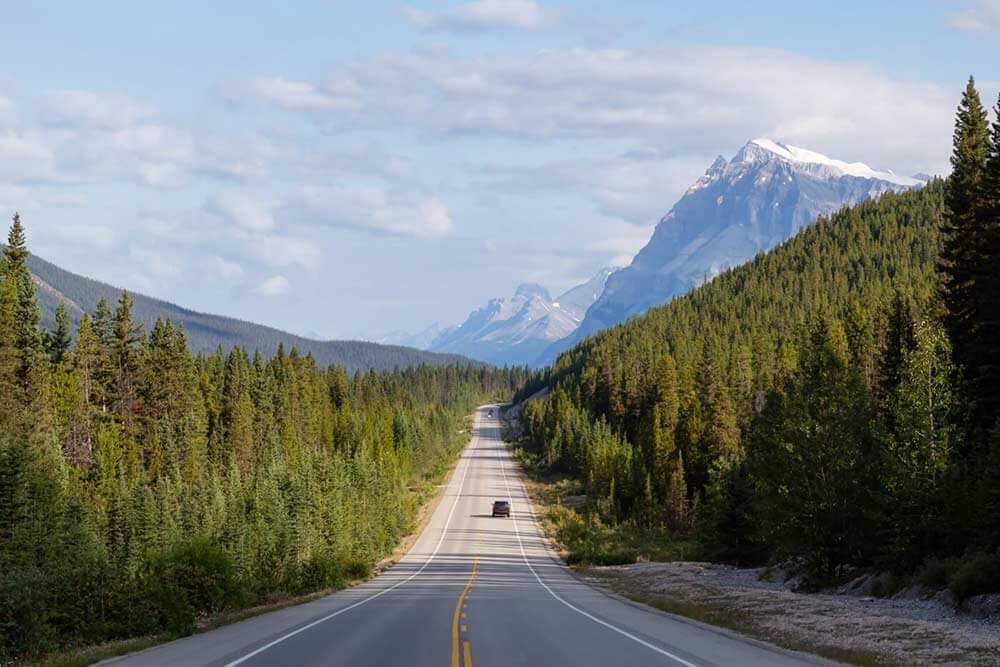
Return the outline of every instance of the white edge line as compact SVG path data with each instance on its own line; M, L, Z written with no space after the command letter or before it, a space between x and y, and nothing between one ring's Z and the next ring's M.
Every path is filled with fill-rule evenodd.
M597 623L662 655L686 667L699 667L694 663L690 662L643 639L627 631L617 627L577 607L554 592L541 578L527 557L518 527L515 514L512 509L511 517L523 560L538 582L553 598L572 610ZM502 471L509 501L513 509L513 501L508 480L505 469L505 464L500 465ZM526 502L530 502L528 494L523 482L519 480Z
M422 573L433 560L437 554L446 536L453 515L461 496L462 491L471 463L471 458L466 464L454 502L447 517L439 540L431 554L418 570L405 579L368 597L336 611L284 635L231 662L227 663L224 667L234 667L241 664L278 644L311 628L379 597L407 583ZM479 435L474 435L468 448L470 450L474 447Z

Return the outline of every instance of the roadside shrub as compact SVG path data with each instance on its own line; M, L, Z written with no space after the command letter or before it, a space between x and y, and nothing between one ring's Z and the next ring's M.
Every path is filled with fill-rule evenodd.
M958 567L950 579L949 588L956 599L960 602L972 596L982 594L1000 592L1000 552L990 554L984 553L977 553L963 558Z
M197 616L217 612L227 607L239 604L243 596L232 561L218 543L207 537L197 537L178 543L153 561L146 579L150 582L152 600L166 628L177 635L192 631Z
M358 559L350 559L344 566L343 571L345 577L348 581L366 579L371 573L371 565L366 561Z
M322 556L311 559L302 565L299 575L299 593L305 593L335 587L342 587L344 579L339 563L333 557Z
M941 559L933 558L927 560L919 570L916 575L916 581L921 585L927 588L934 589L941 589L947 587L950 580L953 574L957 569L959 564L959 560L954 558L943 558Z
M53 629L49 623L50 619L49 581L42 571L32 566L16 566L6 570L0 578L0 659L7 657L14 657L27 652L37 652L47 647L53 639Z

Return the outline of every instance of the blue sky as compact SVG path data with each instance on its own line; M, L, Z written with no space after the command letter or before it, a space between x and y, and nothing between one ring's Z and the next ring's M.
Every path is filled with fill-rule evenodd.
M321 337L378 337L388 331L459 322L470 309L530 279L559 292L609 264L625 263L649 236L656 221L719 153L729 157L750 138L764 136L901 173L946 171L953 110L966 77L975 73L990 104L1000 89L1000 2L993 0L894 2L719 2L490 0L423 2L309 2L19 3L5 8L0 77L0 212L22 211L33 251L65 268L200 310L223 313Z

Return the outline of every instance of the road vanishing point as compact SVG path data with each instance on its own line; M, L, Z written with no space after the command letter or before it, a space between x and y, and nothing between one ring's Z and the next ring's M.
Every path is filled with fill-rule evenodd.
M533 513L519 469L501 435L496 406L482 406L475 414L473 437L462 454L434 514L407 554L393 567L365 583L304 604L285 608L105 662L117 666L206 665L224 667L305 666L499 667L503 666L594 667L659 665L689 667L733 665L744 667L831 664L819 658L784 650L622 600L587 584L561 563L548 544ZM507 498L513 507L511 518L492 518L491 504Z

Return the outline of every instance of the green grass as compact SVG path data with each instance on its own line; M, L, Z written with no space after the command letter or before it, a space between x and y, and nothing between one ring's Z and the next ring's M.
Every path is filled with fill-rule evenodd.
M156 635L152 636L133 638L101 644L65 650L47 655L37 659L28 659L10 664L24 665L28 667L83 667L100 661L138 651L169 641L171 637L167 635Z
M678 536L663 528L648 528L632 522L615 523L604 521L584 492L583 484L579 480L563 475L546 473L536 455L521 449L515 449L515 455L528 475L528 486L533 499L542 509L540 516L545 532L562 548L564 560L571 566L581 567L629 564L639 561L665 562L696 559L698 555L697 544L692 540Z

